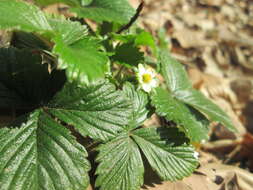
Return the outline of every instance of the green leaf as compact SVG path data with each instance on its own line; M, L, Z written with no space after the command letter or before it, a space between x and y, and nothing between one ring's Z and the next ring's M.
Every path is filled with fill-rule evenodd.
M19 95L17 94L13 91L9 89L4 85L0 82L0 109L3 108L11 108L19 107L24 104L23 103L23 102Z
M124 43L134 43L136 38L137 34L122 34L112 33L112 36L114 40L118 40Z
M165 28L160 28L157 33L157 38L159 42L159 45L158 43L159 48L163 50L164 51L168 51L169 48L168 47L170 44L170 40L168 34L167 36L167 32Z
M35 51L44 51L42 50L50 51L49 43L48 45L45 41L37 35L33 33L26 32L20 31L14 31L16 32L12 32L12 36L11 43L10 45L15 47L19 49L31 49Z
M88 37L82 39L71 45L67 45L61 38L55 38L56 45L53 50L55 54L59 55L59 63L58 67L61 69L67 69L67 75L69 80L72 81L78 79L87 84L91 82L95 81L104 77L106 72L108 71L107 65L108 59L105 53L99 51L100 46L97 40Z
M156 53L157 50L155 40L153 36L148 32L144 30L140 29L139 29L135 32L137 33L125 34L112 34L112 35L115 40L120 40L121 42L128 43L133 43L133 45L138 46L148 46Z
M80 3L81 0L34 0L35 3L41 5L46 6L52 4L58 3L62 3L72 6L77 6L81 5L81 1Z
M88 187L89 182L89 178L87 173L90 167L86 158L87 154L86 150L79 144L75 140L67 129L60 125L52 118L48 114L41 110L37 110L30 115L27 122L23 123L20 128L8 129L9 128L0 129L0 185L2 190L6 190L51 189L57 190L68 189L82 190Z
M160 53L160 60L162 72L162 74L166 82L167 86L171 92L173 92L179 90L184 90L192 88L192 86L185 70L182 64L181 64L169 56L168 54L169 53L164 50L163 49Z
M87 35L87 28L79 23L77 22L72 22L64 19L63 17L55 18L46 17L43 12L39 10L39 8L31 4L15 0L7 1L9 0L2 0L0 3L0 29L15 29L22 30L28 32L37 32L42 33L46 36L51 38L56 36L61 37L62 41L67 45L71 44L81 39ZM66 1L70 4L74 2L78 3L78 0L74 0L70 1ZM47 0L45 3L49 3ZM54 1L49 1L52 2Z
M196 168L198 164L197 160L194 156L194 148L191 146L186 144L187 140L176 128L143 128L133 132L133 137L136 142L141 149L151 166L159 175L163 180L168 180L173 181L182 179L182 178L190 175Z
M96 180L96 186L100 186L100 190L139 190L141 185L143 184L143 178L144 168L140 152L137 145L135 143L126 133L117 137L111 141L99 147L99 154L96 160L100 163L95 173L99 175Z
M79 0L82 6L85 6L90 4L93 0Z
M142 125L143 123L147 118L148 111L146 107L148 103L148 99L147 94L140 90L136 90L132 84L131 83L127 83L123 86L123 90L126 94L129 99L132 100L133 104L133 108L130 121L128 125L130 128L131 129L135 128Z
M13 91L9 89L4 85L0 82L0 108L14 108L14 107L22 105L23 103L22 99Z
M225 112L220 109L220 108L205 97L204 95L197 91L193 89L191 85L187 76L187 74L182 65L176 61L170 58L164 50L161 53L160 58L162 69L162 73L166 81L167 85L169 89L179 101L183 102L191 106L197 110L207 115L210 120L216 121L221 123L233 132L237 132L233 125L232 122Z
M142 31L138 34L137 35L135 41L135 45L139 46L140 45L148 46L152 49L154 54L156 55L157 51L156 43L154 38L149 32L142 30L144 31Z
M91 0L34 0L37 4L45 6L57 3L62 3L72 6L78 6L82 5L84 6L89 4L93 1Z
M110 40L109 41L113 38L111 38L115 33L116 32L120 29L121 26L122 28L121 24L117 23L106 22L102 22L102 23L98 25L97 32L98 34L102 36L106 36L108 33L111 37L106 40Z
M132 104L125 96L123 92L115 90L115 86L108 82L103 81L98 83L87 86L79 86L72 83L66 85L62 91L58 93L54 99L48 107L48 112L52 114L57 118L69 124L74 126L83 136L87 135L96 140L105 141L109 140L114 137L118 134L118 132L124 131L125 126L128 124L132 108Z
M84 18L88 18L98 22L106 21L120 23L125 23L129 22L131 18L135 13L134 9L129 4L128 0L94 0L87 6L81 7L77 7L70 9L72 11L76 13L79 17Z
M55 92L62 88L65 81L65 75L64 71L53 70L50 74L48 68L48 64L42 64L41 56L37 53L30 50L25 49L19 50L15 48L0 48L0 82L8 89L20 97L18 98L21 99L27 108L31 108L36 107L47 102L54 96ZM15 108L18 109L18 107Z
M161 116L164 116L167 120L176 122L181 128L182 126L184 131L190 139L194 142L199 142L199 141L208 139L208 122L205 118L205 117L195 110L192 109L180 101L179 101L175 98L169 93L165 90L161 88L156 88L154 93L153 93L151 97L152 99L152 105L156 108L156 112Z
M62 42L66 45L70 45L79 40L83 39L88 34L88 30L86 26L82 25L78 22L71 21L64 18L48 18L48 20L50 24L54 31L55 35L59 37L60 35ZM56 41L57 43L57 40Z
M21 1L13 0L1 0L0 3L0 29L16 29L23 30L29 32L40 32L51 31L52 29L47 20L43 12L39 10L40 9L35 6Z
M196 90L193 89L191 90L177 91L176 93L176 97L183 102L192 106L196 109L205 114L211 119L209 120L220 122L230 130L233 132L236 132L236 130L233 125L231 120L226 113L222 110L215 104L210 100L206 98L203 94Z
M115 49L115 55L112 56L112 60L119 63L124 65L128 67L136 66L140 63L144 61L144 53L140 51L140 49L132 43L125 43L127 44L122 44L118 45Z

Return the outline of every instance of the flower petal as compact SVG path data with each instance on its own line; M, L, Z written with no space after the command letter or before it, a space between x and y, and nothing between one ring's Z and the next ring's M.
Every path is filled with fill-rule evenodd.
M139 83L142 89L147 92L150 92L152 89L153 88L158 86L158 82L156 78L156 74L155 70L151 67L146 67L142 64L139 64L138 67L137 72L137 76L136 74ZM148 75L149 77L149 79L147 80L144 79L148 78L144 76Z
M153 87L153 88L158 86L158 81L156 79L152 79L150 83L150 86Z
M199 153L195 151L194 150L194 155L193 153L194 158L198 159L199 157Z
M142 87L144 91L149 92L151 91L151 86L148 84L143 84Z
M142 74L146 73L146 71L145 67L141 64L139 64L138 67L138 73L142 75Z

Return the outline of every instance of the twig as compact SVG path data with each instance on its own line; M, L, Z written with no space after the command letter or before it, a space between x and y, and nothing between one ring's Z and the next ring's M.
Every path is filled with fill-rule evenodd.
M144 0L142 0L137 9L136 8L136 12L135 14L128 23L120 28L116 33L119 34L123 32L125 30L126 30L131 27L134 22L136 21L140 14L144 6Z
M121 65L118 72L115 74L114 78L116 78L117 79L120 75L121 73L124 68L124 67L125 66Z

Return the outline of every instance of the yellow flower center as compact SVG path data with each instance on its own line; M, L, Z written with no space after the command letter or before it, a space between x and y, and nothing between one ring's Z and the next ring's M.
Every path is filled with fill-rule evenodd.
M142 79L144 83L148 83L152 80L152 76L149 74L143 74L142 77Z

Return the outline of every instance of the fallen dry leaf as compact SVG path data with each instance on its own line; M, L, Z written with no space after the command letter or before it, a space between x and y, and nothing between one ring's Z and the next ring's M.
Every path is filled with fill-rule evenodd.
M178 40L181 46L181 47L186 48L200 47L209 46L214 46L215 44L215 42L211 40L206 39L206 34L201 31L195 31L187 29L181 29L183 30L178 30L174 32L172 37Z
M212 164L208 164L203 166L198 169L198 171L208 176L208 178L212 181L216 181L214 180L218 177L223 179L223 181L221 184L220 188L217 190L230 190L234 188L236 188L239 190L252 190L253 184L253 174L245 170L239 168L239 167L221 164L217 164L213 163Z
M189 177L186 178L181 181L173 182L164 182L161 184L154 184L154 187L146 186L141 190L218 190L218 187L220 187L213 182L209 180L209 178L204 175L194 174Z

